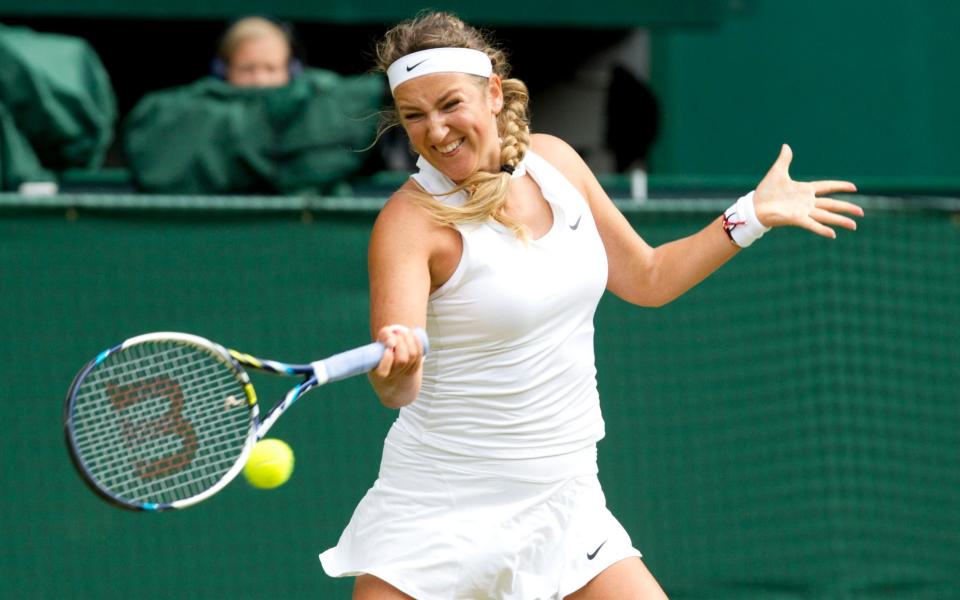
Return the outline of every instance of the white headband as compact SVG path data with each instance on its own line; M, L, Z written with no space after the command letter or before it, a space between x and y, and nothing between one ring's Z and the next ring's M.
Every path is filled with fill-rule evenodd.
M464 73L486 77L490 77L492 70L492 65L488 56L481 51L464 48L433 48L412 53L404 56L392 63L386 71L392 94L397 86L411 79L429 74L449 72Z

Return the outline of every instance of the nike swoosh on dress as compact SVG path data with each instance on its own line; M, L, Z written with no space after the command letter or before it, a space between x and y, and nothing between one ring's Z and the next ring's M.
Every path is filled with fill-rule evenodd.
M605 544L607 540L604 540L596 549L593 553L587 553L587 558L588 560L592 560L596 557L600 550Z

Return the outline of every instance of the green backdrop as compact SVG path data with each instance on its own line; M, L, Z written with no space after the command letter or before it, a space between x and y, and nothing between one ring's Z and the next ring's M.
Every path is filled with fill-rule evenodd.
M608 434L600 446L601 477L611 505L644 553L646 562L673 598L960 598L960 234L954 214L960 201L942 201L947 211L867 198L868 213L856 235L845 232L833 243L799 231L775 231L682 299L662 309L640 309L606 296L596 317L599 378ZM207 201L209 209L94 208L96 199L78 197L42 202L0 197L0 354L5 422L0 444L3 487L0 556L5 595L12 598L348 598L351 582L326 578L316 555L335 542L354 505L375 478L382 439L395 414L379 405L361 378L337 383L306 396L271 432L291 443L298 459L292 480L277 491L258 491L238 480L213 499L180 513L132 514L107 506L86 489L70 466L62 436L62 398L76 370L98 351L130 335L151 330L184 330L269 358L304 362L368 340L365 248L374 213L370 210L301 210L310 200ZM653 244L693 232L723 207L711 203L652 202L628 211L633 225ZM262 376L255 381L264 400L274 398L289 382Z
M268 14L285 19L342 23L388 23L405 19L425 8L454 11L468 19L486 24L522 24L544 26L609 27L701 24L715 22L726 13L725 0L685 0L679 3L671 0L609 0L587 12L577 0L530 0L510 6L510 10L483 0L438 0L427 4L420 0L378 0L363 2L348 0L328 0L324 2L311 2L307 0L206 0L169 0L161 4L144 0L88 0L80 4L69 0L44 0L30 4L12 0L0 0L0 15L110 17L173 19L232 18L245 14Z
M960 191L956 166L960 160L960 119L955 118L960 99L960 70L956 66L960 40L954 31L960 19L960 3L937 0L902 2L891 0L813 0L788 2L780 0L743 0L729 4L737 9L714 27L657 29L651 37L651 82L659 97L663 115L661 134L651 159L651 171L660 175L712 177L746 176L774 160L781 143L791 143L796 154L795 172L807 178L849 178L865 189L903 192L916 189Z

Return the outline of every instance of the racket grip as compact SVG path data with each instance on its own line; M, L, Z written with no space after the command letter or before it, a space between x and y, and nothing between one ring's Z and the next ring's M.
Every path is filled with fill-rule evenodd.
M331 356L325 359L312 363L318 384L322 384L339 380L370 371L377 366L383 357L386 348L381 342L374 342L369 344ZM418 327L412 330L418 337L423 344L424 356L429 352L429 341L425 331Z

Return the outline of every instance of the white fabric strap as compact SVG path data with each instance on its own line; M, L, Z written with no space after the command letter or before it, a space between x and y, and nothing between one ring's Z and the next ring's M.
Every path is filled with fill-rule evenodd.
M433 48L412 53L404 56L397 60L388 67L387 72L391 93L401 84L411 79L430 74L454 72L489 77L492 73L492 64L488 56L481 51L465 48Z
M728 236L735 243L742 248L748 247L772 228L763 225L759 220L756 214L754 204L754 191L752 191L741 198L723 213L723 226Z
M445 183L449 184L448 189L455 187L454 183L431 164L426 158L418 155L418 159L416 164L421 174L426 173L428 177L441 177ZM524 157L516 167L511 175L511 179L523 177L526 173L526 162Z
M416 164L419 170L411 176L423 189L435 197L439 201L445 204L456 206L462 206L468 201L468 195L463 189L451 194L442 193L457 187L455 183L435 167L423 156L419 156ZM512 179L523 177L526 173L526 155L516 167L511 177Z

